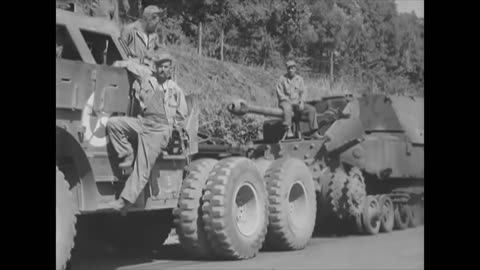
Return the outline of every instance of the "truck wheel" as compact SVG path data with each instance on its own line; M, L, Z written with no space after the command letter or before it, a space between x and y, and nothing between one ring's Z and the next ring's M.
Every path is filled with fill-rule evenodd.
M256 256L264 241L267 229L268 218L267 195L265 183L253 161L243 157L229 157L218 162L210 173L203 198L202 212L207 237L215 255L227 259L246 259Z
M358 168L354 167L350 171L348 177L347 189L347 193L348 201L347 199L348 206L348 210L352 218L353 217L357 217L362 213L364 202L366 198L366 191L365 187L364 180L362 173Z
M65 179L63 173L56 166L56 269L61 270L65 269L67 262L71 256L71 251L74 245L74 238L76 234L76 215L78 211L75 206L73 195L69 188L69 184Z
M269 224L266 239L266 244L271 248L277 250L296 250L304 248L311 237L315 225L316 209L316 203L315 186L310 172L307 166L300 160L293 158L283 158L273 162L265 175L265 180L267 184L267 188L269 204Z
M331 178L328 184L327 198L329 202L332 211L338 219L342 220L348 218L349 214L348 212L348 208L347 204L348 198L346 195L346 187L348 180L348 176L342 169L338 168L331 174Z
M398 204L395 206L394 215L394 229L401 230L403 230L407 228L409 223L410 216L409 211L409 206L405 204Z
M365 233L372 235L377 234L378 234L380 227L380 206L377 199L373 196L367 196L363 209L362 217L362 221L364 228Z
M379 196L379 202L381 209L381 215L380 231L383 232L390 232L393 230L394 222L394 205L392 200L386 195L384 194Z
M212 255L207 240L202 217L203 213L201 207L201 200L206 181L211 170L219 160L206 158L195 160L189 165L187 169L188 174L183 181L177 208L173 210L175 228L180 242L187 253L194 257L199 258L208 257Z

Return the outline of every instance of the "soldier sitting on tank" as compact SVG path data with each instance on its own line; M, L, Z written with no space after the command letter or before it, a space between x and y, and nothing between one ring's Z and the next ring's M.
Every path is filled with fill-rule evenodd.
M320 139L323 137L317 133L318 127L316 119L316 112L315 107L305 103L307 92L303 79L300 75L296 74L297 68L294 60L290 60L286 62L287 73L281 76L276 86L276 91L279 103L279 107L284 111L284 120L283 124L287 133L287 137L293 137L292 126L292 119L295 113L299 114L301 116L307 116L310 130L310 136L316 139Z
M121 210L134 203L148 181L151 170L157 158L167 146L171 135L173 126L178 125L186 119L188 110L183 90L170 78L172 59L169 54L163 53L152 57L155 57L152 61L155 68L154 77L150 77L142 82L138 95L143 113L136 118L130 117L111 117L106 127L108 142L115 153L108 152L112 160L116 158L120 159L119 168L134 168L129 176L119 199L109 203L101 208L112 208L116 210ZM136 155L129 140L138 141Z

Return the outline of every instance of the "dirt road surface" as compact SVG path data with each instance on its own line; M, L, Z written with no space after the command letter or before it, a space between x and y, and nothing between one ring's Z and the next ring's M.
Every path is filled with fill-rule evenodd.
M175 238L170 237L163 247L152 253L148 253L131 250L126 250L113 252L101 251L95 251L98 246L84 246L76 250L71 262L72 270L146 270L169 269L194 269L198 270L217 269L352 269L424 269L424 226L401 231L397 231L387 234L380 234L373 236L361 236L357 235L341 236L314 236L310 241L306 249L298 251L280 252L261 251L257 257L249 260L239 261L197 261L189 259Z

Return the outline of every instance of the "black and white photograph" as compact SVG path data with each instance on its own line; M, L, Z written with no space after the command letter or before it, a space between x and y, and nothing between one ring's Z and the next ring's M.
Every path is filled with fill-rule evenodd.
M348 269L424 269L424 0L56 0L56 76L55 145L56 171L56 270L133 270Z

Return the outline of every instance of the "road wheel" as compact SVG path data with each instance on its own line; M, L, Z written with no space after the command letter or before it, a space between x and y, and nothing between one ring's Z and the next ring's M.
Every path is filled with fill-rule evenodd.
M328 184L327 199L329 202L332 211L338 219L345 219L349 217L348 208L348 198L346 194L347 189L346 186L348 182L348 175L341 168L337 168L334 172L330 173L331 178Z
M412 204L414 205L409 205L409 210L410 208L409 215L410 213L408 227L413 228L419 226L421 223L421 218L422 220L421 214L421 210L419 205L417 204Z
M194 257L202 258L211 256L211 252L208 243L204 229L204 225L202 217L203 213L201 207L201 200L206 181L210 172L218 160L217 159L199 159L192 162L187 169L188 174L183 181L179 197L178 207L173 211L176 230L180 243L187 253Z
M383 232L390 232L393 230L394 222L394 206L393 202L389 196L388 198L388 196L384 194L379 196L379 202L381 209L381 216L380 231Z
M362 234L365 232L363 222L363 217L362 213L361 213L354 217L354 228L357 233Z
M423 198L422 198L418 205L420 210L420 224L423 225L424 223L424 205Z
M267 188L269 204L269 223L266 241L267 246L276 250L294 250L303 249L311 237L315 225L316 205L315 187L312 176L307 166L301 161L295 158L283 158L273 162L267 171L265 177Z
M410 213L409 206L405 204L398 204L395 206L394 217L394 229L399 230L403 230L407 228L409 223L410 216L409 211Z
M65 269L67 262L71 256L71 251L74 245L74 238L76 234L76 214L79 212L75 206L73 195L69 188L69 184L65 179L63 173L56 166L56 269L58 270Z
M331 220L332 211L331 210L331 205L328 199L327 194L329 190L329 184L331 177L331 172L329 168L324 168L321 172L318 180L320 188L321 189L316 191L317 208L315 226L314 233L321 233L328 232L330 228L329 223Z
M350 170L349 174L347 186L347 193L348 201L347 199L348 207L348 211L352 217L356 217L362 213L364 202L366 198L366 190L362 173L358 168L354 167Z
M202 212L207 237L215 255L227 259L245 259L255 257L262 246L267 230L268 219L267 196L265 183L254 162L246 158L240 157L231 157L219 161L210 172L203 198Z
M377 199L373 196L367 196L364 207L363 206L362 221L365 233L372 235L376 234L379 232L380 226L380 206Z

